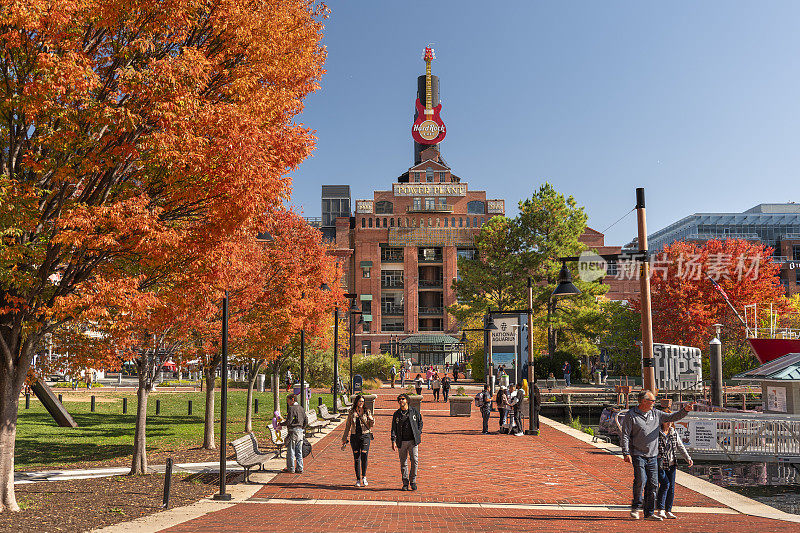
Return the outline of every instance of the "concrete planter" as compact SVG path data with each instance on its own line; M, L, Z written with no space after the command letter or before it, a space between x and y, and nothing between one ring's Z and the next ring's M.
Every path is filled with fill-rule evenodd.
M362 394L365 402L365 409L374 414L374 402L377 396L373 394ZM357 395L351 395L350 399L354 402Z
M452 396L449 398L450 412L450 416L471 416L471 409L473 401L473 398L469 396Z
M421 395L414 395L410 394L408 395L409 399L409 407L413 407L419 412L421 412L421 405L423 396Z

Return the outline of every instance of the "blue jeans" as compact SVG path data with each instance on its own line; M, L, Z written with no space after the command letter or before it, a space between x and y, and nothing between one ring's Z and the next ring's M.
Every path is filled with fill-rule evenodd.
M633 496L631 507L632 510L637 510L643 508L645 516L654 514L656 496L658 488L658 456L648 457L633 455L632 460L634 471Z
M671 511L673 506L675 483L676 469L676 465L673 465L665 470L659 468L659 483L657 497L657 509L667 511Z
M571 385L571 374L569 373L564 373L564 379L567 387Z
M302 451L303 445L304 433L302 428L290 430L286 440L287 460L287 468L296 472L302 472L303 468L303 456Z
M488 425L490 416L490 411L487 406L487 409L481 408L481 413L483 422L482 431L484 433L488 433L489 431Z

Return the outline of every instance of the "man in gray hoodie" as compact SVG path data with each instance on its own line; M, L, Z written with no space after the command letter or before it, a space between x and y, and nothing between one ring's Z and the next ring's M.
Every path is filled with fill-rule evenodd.
M683 408L671 414L652 408L656 397L650 390L643 390L638 393L638 406L629 409L623 418L621 436L621 446L625 462L632 463L634 468L633 496L630 513L631 519L639 519L639 509L643 507L646 520L662 521L661 517L655 514L655 502L658 486L658 435L662 423L674 422L683 418L695 407L693 402L685 404Z

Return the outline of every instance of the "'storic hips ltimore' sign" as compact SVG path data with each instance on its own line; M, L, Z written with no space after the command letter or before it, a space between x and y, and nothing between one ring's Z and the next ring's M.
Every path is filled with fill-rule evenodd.
M655 367L656 387L661 390L684 390L698 388L702 381L701 350L697 348L667 344L654 343L653 352Z

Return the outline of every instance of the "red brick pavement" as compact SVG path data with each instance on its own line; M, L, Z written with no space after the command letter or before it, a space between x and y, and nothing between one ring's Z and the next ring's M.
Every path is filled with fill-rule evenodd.
M370 485L365 488L354 487L355 477L350 449L340 450L342 427L315 445L314 458L309 457L302 475L281 474L259 491L257 497L411 501L420 502L485 502L525 504L629 504L631 498L632 468L616 457L544 425L539 437L481 434L481 419L475 408L472 417L449 417L448 404L423 402L423 438L420 448L419 491L402 493L398 456L391 450L389 436L392 412L397 407L392 391L382 392L376 402L375 439L371 442L367 475ZM675 505L722 506L717 502L692 491L679 488ZM489 430L496 432L499 424L498 414L493 413Z
M733 514L683 513L678 520L655 523L633 523L619 512L565 510L561 511L484 508L459 504L472 503L629 505L632 476L629 466L618 458L543 425L539 438L480 434L480 417L476 411L471 418L449 418L446 404L423 403L424 430L420 452L419 491L399 492L400 476L396 452L391 451L388 435L396 390L382 390L376 402L376 436L371 445L368 471L369 487L355 488L351 451L340 449L342 427L316 444L313 457L308 457L302 475L280 474L258 492L253 502L238 504L169 529L174 532L231 531L291 531L302 532L341 531L499 531L618 531L638 529L680 531L787 531L798 532L798 524ZM370 500L408 502L403 506L282 503L254 503L265 498L336 500ZM675 506L724 507L719 502L679 486ZM489 428L496 432L499 419L494 413ZM425 506L424 502L440 502L445 505Z
M312 505L243 503L185 523L167 530L173 533L192 533L229 531L253 532L289 531L298 533L345 532L442 532L455 533L511 531L516 532L534 531L538 533L593 532L601 531L610 532L643 530L652 531L725 533L736 531L767 533L778 532L797 533L797 524L740 515L686 514L677 519L660 523L624 520L620 513L601 512L541 511L472 508L455 505L448 507L425 507L421 506L395 507L351 505Z

